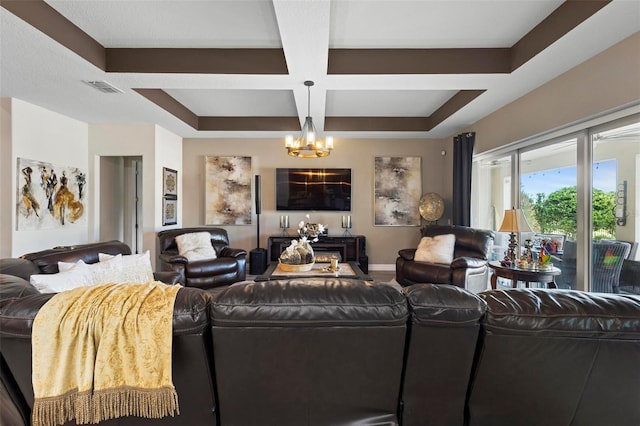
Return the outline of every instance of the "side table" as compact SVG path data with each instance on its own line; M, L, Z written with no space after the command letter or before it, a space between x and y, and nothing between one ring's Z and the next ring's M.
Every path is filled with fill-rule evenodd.
M493 271L491 278L491 285L492 289L496 289L497 285L497 278L499 277L512 280L512 288L517 288L517 281L524 281L527 288L530 282L538 282L547 284L548 288L558 288L554 278L561 274L561 270L555 266L549 269L532 269L522 268L515 266L502 266L499 261L489 262L489 266Z

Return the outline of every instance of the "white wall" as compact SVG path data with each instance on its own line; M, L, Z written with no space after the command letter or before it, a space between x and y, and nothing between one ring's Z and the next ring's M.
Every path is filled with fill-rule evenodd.
M168 167L179 171L179 178L182 167L182 159L181 138L155 125L149 124L102 124L89 126L90 150L89 148L90 168L95 175L100 176L100 156L140 156L143 164L142 189L142 218L143 240L140 247L140 252L150 250L152 262L155 266L156 250L156 231L163 229L161 213L162 205L162 167ZM100 239L99 229L100 219L100 197L97 190L92 200L94 213L90 221L90 228L96 241ZM100 182L95 181L95 188L99 188Z
M4 99L2 105L3 124L2 139L2 182L3 187L2 198L3 202L1 206L3 222L3 236L7 231L6 223L10 224L10 249L4 241L2 247L3 255L18 256L27 253L54 247L58 245L81 244L89 241L89 229L87 224L67 224L60 228L16 231L16 206L19 201L17 187L21 182L17 175L17 159L22 158L46 162L58 165L73 166L84 170L88 170L88 124L72 119L17 99ZM85 204L85 214L91 214L91 207ZM87 181L91 182L93 175L87 172ZM10 123L9 132L3 126Z
M373 165L375 156L422 156L422 192L437 192L447 200L445 216L440 223L446 223L451 214L452 170L452 140L335 139L335 149L329 157L317 159L302 159L289 157L286 152L283 139L185 139L183 145L183 195L181 204L183 212L183 223L185 227L204 225L204 157L208 155L235 155L252 157L253 174L261 175L262 203L260 247L265 248L268 235L281 235L279 227L279 216L287 213L290 217L290 234L294 235L299 221L305 219L305 212L281 212L275 210L275 169L281 167L340 167L352 169L352 235L366 235L369 261L372 268L394 268L398 250L417 246L420 236L419 227L386 227L373 225ZM254 211L252 226L226 226L233 247L250 250L256 247L256 216ZM341 220L342 212L311 212L311 220L328 225L330 235L342 235ZM443 158L440 153L444 149L448 154Z
M182 163L183 153L182 138L170 132L163 128L156 126L156 133L155 148L156 152L155 163L156 173L155 190L158 195L155 200L156 206L156 211L155 222L157 230L175 228L180 228L182 221L183 213L180 205L183 198L183 188ZM163 206L162 202L163 190L163 169L164 167L178 171L178 179L177 186L178 200L177 225L162 227L162 210Z

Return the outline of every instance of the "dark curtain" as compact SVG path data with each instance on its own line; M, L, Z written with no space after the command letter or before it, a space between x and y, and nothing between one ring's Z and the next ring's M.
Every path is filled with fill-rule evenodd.
M453 142L453 150L454 154L453 163L453 204L452 219L454 225L466 226L470 226L471 186L472 166L473 154L475 139L475 132L471 132L455 136Z

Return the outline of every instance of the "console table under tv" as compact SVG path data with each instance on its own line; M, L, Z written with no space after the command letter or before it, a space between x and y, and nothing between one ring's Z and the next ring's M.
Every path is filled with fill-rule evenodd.
M315 254L323 251L340 253L342 263L345 262L353 261L358 263L361 270L366 274L368 273L368 257L366 253L366 236L357 235L355 236L321 236L318 241L311 244ZM267 243L268 257L270 262L278 262L278 259L283 250L290 245L291 241L297 239L297 236L270 236Z

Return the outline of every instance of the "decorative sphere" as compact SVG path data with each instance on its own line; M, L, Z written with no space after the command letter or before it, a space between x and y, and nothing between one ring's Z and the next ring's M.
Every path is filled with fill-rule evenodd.
M425 220L429 221L434 222L441 218L444 212L444 201L441 196L436 193L425 193L421 198L419 204L419 210L420 214Z

